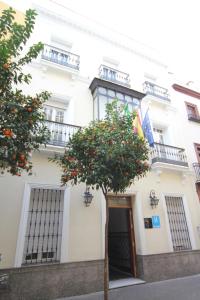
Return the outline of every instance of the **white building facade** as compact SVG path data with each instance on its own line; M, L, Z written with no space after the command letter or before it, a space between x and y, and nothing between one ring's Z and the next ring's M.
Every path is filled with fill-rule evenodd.
M47 159L57 153L63 153L67 141L72 134L95 118L103 118L106 103L116 98L123 103L128 103L130 110L139 108L142 119L148 109L155 143L150 156L151 169L146 177L137 181L122 195L110 195L109 202L110 217L109 226L109 268L111 281L125 276L142 279L148 282L184 276L200 272L200 239L199 235L200 217L199 200L195 185L197 181L193 166L196 160L193 142L198 153L200 146L198 136L199 124L192 125L188 124L184 101L198 106L199 97L192 100L182 100L183 96L172 87L166 65L162 61L152 50L124 36L111 31L100 25L50 1L44 1L40 5L32 3L38 14L34 32L29 42L30 45L40 40L45 44L43 53L26 68L33 76L31 85L23 88L25 92L34 94L45 89L53 93L45 105L46 123L51 133L51 138L46 148L41 147L40 152L32 153L33 175L17 178L7 174L0 176L0 279L0 299L22 299L51 299L103 290L105 203L102 193L96 191L92 192L94 197L90 206L86 207L83 200L85 185L61 187L60 182L61 173L58 167ZM159 201L156 206L153 202L154 192Z

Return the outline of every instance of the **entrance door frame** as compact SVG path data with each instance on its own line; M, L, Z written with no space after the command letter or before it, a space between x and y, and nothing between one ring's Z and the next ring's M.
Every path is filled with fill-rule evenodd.
M130 232L129 230L131 245L131 269L133 277L136 277L137 275L136 260L136 254L135 235L134 229L133 214L133 200L135 200L135 195L129 194L119 194L109 193L107 197L108 204L108 208L119 208L117 209L123 208L127 208L129 211L129 216ZM123 201L120 202L116 200L120 198L126 198L123 200L125 200L123 204ZM113 199L113 204L112 202Z

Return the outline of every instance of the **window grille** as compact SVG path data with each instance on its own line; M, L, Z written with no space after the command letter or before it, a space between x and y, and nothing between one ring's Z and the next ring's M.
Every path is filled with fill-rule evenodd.
M32 188L31 192L29 209L28 214L28 218L25 239L23 260L23 264L47 263L48 262L57 262L60 260L61 244L62 230L63 216L64 194L64 190L58 189Z
M187 223L184 208L183 201L182 197L175 197L165 196L166 203L168 216L173 246L174 251L188 250L191 249L191 244Z

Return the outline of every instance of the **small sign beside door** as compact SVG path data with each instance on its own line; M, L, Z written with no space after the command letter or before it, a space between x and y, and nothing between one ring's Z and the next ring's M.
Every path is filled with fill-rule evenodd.
M152 216L152 227L155 228L160 228L160 217L158 216Z
M152 222L152 218L144 218L144 227L147 229L153 228Z

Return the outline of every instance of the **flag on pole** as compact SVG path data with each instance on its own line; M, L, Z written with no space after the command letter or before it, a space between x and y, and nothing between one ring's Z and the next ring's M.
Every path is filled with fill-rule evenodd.
M133 130L136 135L137 133L140 138L144 138L144 134L142 128L140 118L138 112L137 112L136 116L133 120Z
M126 116L130 116L130 113L127 102L124 106L124 113Z
M154 140L152 131L149 117L148 112L149 111L147 111L144 118L142 125L142 127L144 134L145 138L147 139L150 146L150 147L154 147Z

